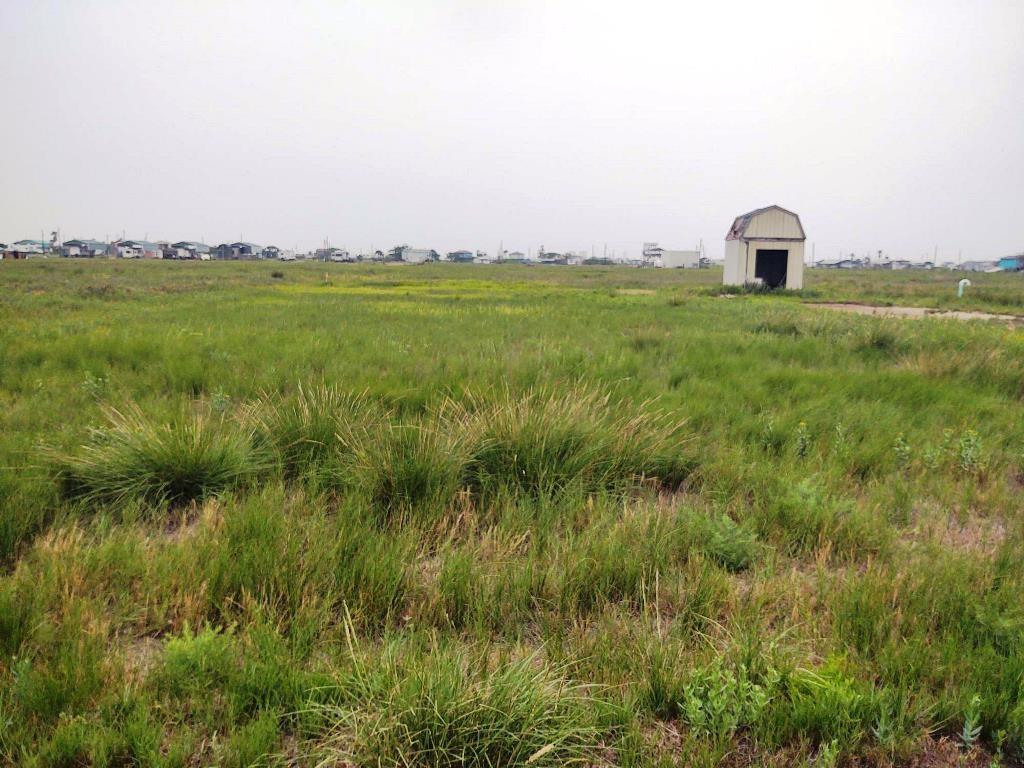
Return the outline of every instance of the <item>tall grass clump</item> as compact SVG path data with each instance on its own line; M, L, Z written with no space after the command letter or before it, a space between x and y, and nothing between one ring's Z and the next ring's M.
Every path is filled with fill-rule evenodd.
M457 649L404 653L399 645L386 647L379 658L353 658L353 667L341 683L343 704L322 705L315 710L324 728L319 742L326 745L324 764L350 764L402 768L413 765L440 768L460 766L560 766L581 762L593 751L597 736L585 689L568 683L538 658L493 664Z
M276 453L286 480L307 479L334 486L344 484L348 479L359 443L366 439L366 433L380 427L385 415L381 408L364 394L346 392L334 386L322 384L306 388L300 386L296 394L289 398L263 396L250 410L260 440Z
M649 479L674 488L686 480L694 465L685 452L681 422L651 408L648 402L632 408L611 403L609 397L578 387L559 392L536 389L517 397L507 392L492 400L471 395L465 403L447 405L442 412L449 428L469 436L467 485L484 493L510 488L527 495L550 495L573 485L589 492L617 489Z
M76 451L50 454L56 466L62 492L65 497L87 503L124 503L135 501L157 504L185 504L219 494L252 481L266 465L264 459L254 446L252 430L233 421L201 412L182 412L167 422L159 422L144 414L136 404L121 411L111 408L105 411L107 426L92 432L91 440Z
M387 522L440 517L455 497L461 486L465 468L465 458L462 438L459 434L446 431L429 422L385 424L377 433L358 446L357 463L358 483L376 512Z

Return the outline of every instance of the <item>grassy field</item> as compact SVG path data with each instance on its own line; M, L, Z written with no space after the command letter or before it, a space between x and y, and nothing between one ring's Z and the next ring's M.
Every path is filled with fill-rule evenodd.
M960 302L951 273L809 272L801 295L719 295L720 272L448 265L405 267L306 264L69 262L50 260L0 264L0 764L23 766L386 766L1017 765L1024 756L1024 410L1024 331L996 323L859 317L811 306L812 301L853 301L1024 313L1024 275L979 275Z

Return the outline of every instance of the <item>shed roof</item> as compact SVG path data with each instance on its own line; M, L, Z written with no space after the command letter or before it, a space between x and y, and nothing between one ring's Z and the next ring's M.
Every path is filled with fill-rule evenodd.
M806 236L798 215L777 205L773 205L753 210L736 217L727 235L726 240L756 239L779 240L805 240ZM777 212L783 215L775 226L770 226L764 231L753 231L752 224L759 219L766 219L771 217L764 215ZM795 222L795 228L784 226L790 221ZM778 223L782 222L783 226L779 227Z

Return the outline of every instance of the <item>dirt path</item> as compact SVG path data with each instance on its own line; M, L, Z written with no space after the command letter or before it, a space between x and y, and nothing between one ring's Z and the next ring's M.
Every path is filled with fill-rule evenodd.
M932 308L901 306L876 306L854 303L810 303L814 306L835 310L867 315L890 317L917 318L930 317L964 320L993 320L1006 322L1015 325L1024 325L1024 316L991 313L976 311L948 310L940 310Z

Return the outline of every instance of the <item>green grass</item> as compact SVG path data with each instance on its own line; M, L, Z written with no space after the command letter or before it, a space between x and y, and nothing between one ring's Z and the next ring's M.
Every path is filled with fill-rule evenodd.
M817 301L859 301L1024 314L1021 275L978 275L962 301L951 273L809 272L800 294L721 292L719 272L533 267L81 262L49 260L0 264L0 766L616 765L1017 765L1024 759L1024 569L1021 491L1024 486L1024 332L999 323L859 317L812 306Z

